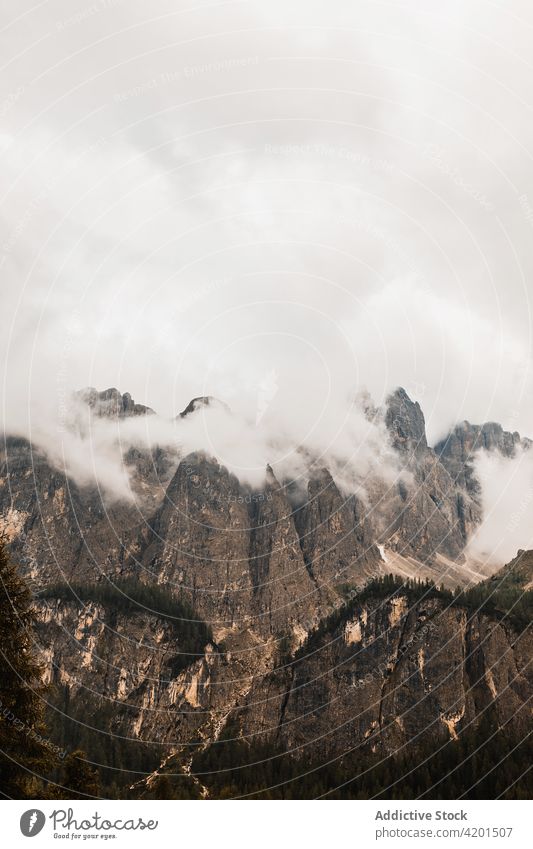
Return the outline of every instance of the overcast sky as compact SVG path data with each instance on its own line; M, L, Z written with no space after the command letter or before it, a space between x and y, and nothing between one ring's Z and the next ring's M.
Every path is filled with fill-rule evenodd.
M0 262L2 285L0 352L5 369L3 392L5 426L24 430L44 406L58 410L70 388L115 386L170 417L194 396L213 393L254 418L273 405L310 424L337 412L365 385L378 400L400 383L423 405L433 440L459 419L496 420L533 437L531 302L533 262L533 7L525 0L432 3L324 0L213 3L175 0L43 0L3 0L0 39Z

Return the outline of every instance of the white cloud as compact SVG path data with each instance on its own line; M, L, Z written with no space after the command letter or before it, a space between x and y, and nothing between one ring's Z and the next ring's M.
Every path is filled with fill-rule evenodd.
M475 471L482 483L483 499L483 522L469 543L468 554L485 562L500 565L508 562L515 557L518 549L533 549L533 454L528 450L524 450L511 460L500 455L483 452L476 458Z
M0 147L3 301L0 316L0 352L5 366L2 416L6 429L35 435L37 426L52 432L69 391L85 385L117 386L170 418L198 394L222 396L245 420L256 419L258 385L275 370L278 390L261 417L262 438L255 433L241 445L243 466L254 467L279 439L282 451L306 441L316 450L354 462L360 433L351 418L354 393L366 385L379 401L395 385L404 384L425 409L432 441L456 421L492 419L531 435L533 389L531 371L531 226L524 197L531 199L531 29L521 24L522 6L517 0L502 6L457 1L432 10L414 0L397 7L374 2L189 4L172 2L52 2L33 8L5 2L1 44L7 65L0 87L4 145ZM219 450L238 465L225 438Z

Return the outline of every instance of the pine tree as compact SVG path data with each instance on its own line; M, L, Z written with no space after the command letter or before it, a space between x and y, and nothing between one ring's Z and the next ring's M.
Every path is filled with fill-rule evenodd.
M8 555L4 541L0 539L0 795L9 798L34 798L44 795L43 779L53 766L54 757L47 742L43 718L44 710L43 689L41 681L41 668L35 654L33 627L36 617L31 594Z
M64 789L65 798L72 799L83 799L89 797L100 797L100 788L98 774L96 770L87 762L85 753L79 749L70 753L65 760L64 765L64 770L61 782Z

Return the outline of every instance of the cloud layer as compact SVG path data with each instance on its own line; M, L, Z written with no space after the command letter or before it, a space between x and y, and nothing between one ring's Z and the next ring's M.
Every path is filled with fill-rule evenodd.
M496 454L481 453L476 460L475 471L482 484L484 521L469 543L468 554L482 561L500 565L508 562L515 557L519 549L533 549L533 525L531 520L533 513L533 455L530 450L520 451L516 457L510 460Z
M382 2L204 3L56 0L38 6L9 0L3 4L0 163L2 177L0 266L4 285L0 325L4 427L11 432L54 434L69 392L84 385L117 386L170 419L196 395L209 394L225 399L242 419L259 424L259 433L240 441L246 468L253 468L278 438L283 448L306 439L319 450L351 460L361 439L360 424L351 420L355 394L366 386L379 403L394 386L403 385L424 407L431 442L461 419L497 421L532 436L531 293L533 212L531 10L518 0L504 5L456 1L431 10L413 0L399 5ZM222 453L231 451L221 423L216 424Z

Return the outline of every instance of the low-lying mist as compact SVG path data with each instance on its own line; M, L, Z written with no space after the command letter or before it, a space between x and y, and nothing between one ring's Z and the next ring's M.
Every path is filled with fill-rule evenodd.
M198 404L196 410L169 420L155 413L122 417L101 414L87 405L78 394L72 394L55 420L42 410L31 432L31 443L46 453L51 463L81 485L96 485L107 500L133 501L139 496L135 489L135 470L127 461L130 450L135 449L149 455L162 448L176 463L191 453L200 451L213 458L238 477L244 485L258 489L264 484L267 466L271 467L279 481L292 481L298 489L305 485L313 469L328 468L343 491L364 493L365 480L368 476L393 483L401 473L399 461L390 445L387 430L381 417L366 415L359 397L354 396L343 405L331 398L314 421L304 414L294 416L294 411L278 393L275 379L271 378L259 391L255 410L235 412L223 403ZM293 401L303 414L305 398L296 394Z
M490 454L484 451L478 454L474 462L475 473L482 486L483 522L471 539L467 552L476 559L496 565L509 562L516 554L519 549L533 549L533 451L519 448L514 458L507 458L497 454Z

